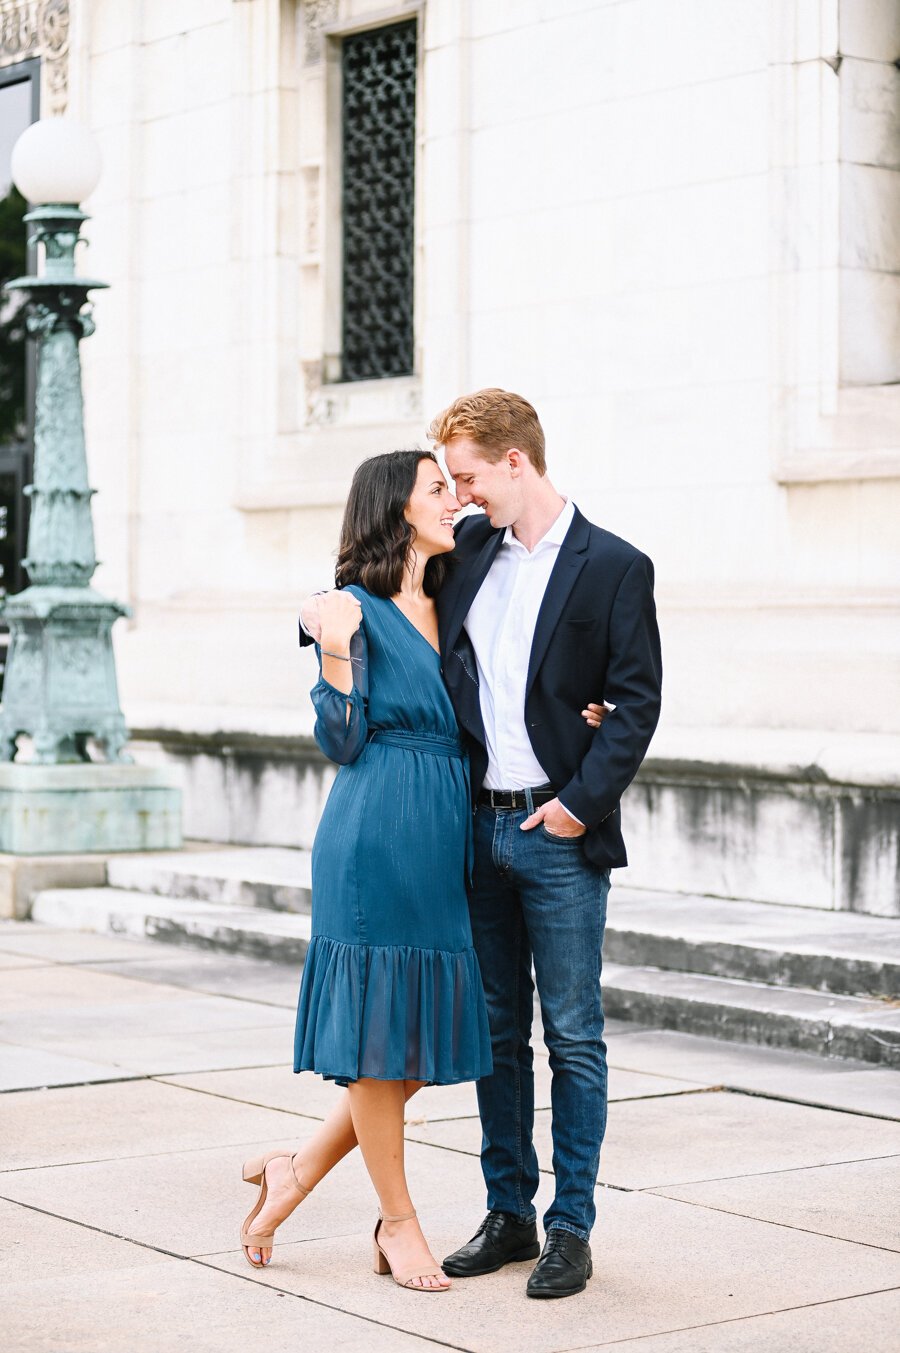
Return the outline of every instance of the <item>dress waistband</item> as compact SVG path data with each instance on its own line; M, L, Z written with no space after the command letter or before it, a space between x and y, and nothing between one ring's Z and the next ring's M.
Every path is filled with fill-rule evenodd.
M459 739L397 729L375 729L369 735L368 741L448 757L462 758L465 754Z

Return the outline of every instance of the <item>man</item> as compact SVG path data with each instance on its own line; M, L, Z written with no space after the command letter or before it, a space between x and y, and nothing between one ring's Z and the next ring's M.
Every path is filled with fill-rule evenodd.
M494 1272L510 1262L539 1258L525 1289L532 1298L566 1297L583 1291L592 1272L589 1238L595 1215L594 1191L607 1110L607 1075L600 978L609 870L627 863L620 827L620 798L641 764L660 715L661 661L650 560L633 546L588 522L547 478L543 431L534 408L519 395L489 388L456 400L431 425L429 437L442 447L459 502L485 510L458 523L451 570L437 599L443 672L470 755L475 813L475 863L470 898L472 928L487 999L495 1070L477 1083L488 1213L472 1240L444 1260L445 1273L460 1278ZM532 962L550 1062L555 1196L543 1219L547 1241L539 1251L534 1204L540 1175L533 1141ZM599 728L590 727L581 713L599 691L609 708Z

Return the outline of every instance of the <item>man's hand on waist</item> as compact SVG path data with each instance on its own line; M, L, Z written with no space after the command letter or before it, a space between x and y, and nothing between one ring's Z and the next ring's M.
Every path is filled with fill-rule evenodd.
M313 594L305 599L301 606L300 615L300 623L303 630L314 642L319 643L321 639L321 619L319 611L319 600L325 593L320 592Z
M587 829L563 806L558 798L554 798L536 809L521 825L521 830L526 831L533 829L542 823L549 834L565 838L575 838L583 836Z

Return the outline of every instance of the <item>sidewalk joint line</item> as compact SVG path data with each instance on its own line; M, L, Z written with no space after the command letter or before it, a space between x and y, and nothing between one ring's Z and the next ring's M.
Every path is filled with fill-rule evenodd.
M704 1085L669 1091L662 1091L645 1094L629 1096L617 1099L609 1098L608 1103L622 1104L667 1098L673 1098L714 1093L721 1093L727 1091L728 1087L721 1085Z
M325 1115L315 1115L292 1109L288 1109L230 1095L211 1089L200 1087L176 1084L172 1079L165 1080L153 1074L149 1079L157 1080L174 1088L183 1090L234 1103L240 1103L249 1106L282 1113L314 1122L322 1123ZM254 1068L239 1068L239 1070L256 1069ZM206 1074L204 1073L183 1073L187 1074ZM257 1069L270 1069L265 1066ZM170 1073L170 1075L177 1075L181 1073Z
M157 1080L163 1083L173 1083L168 1078L179 1076L214 1074L220 1071L227 1072L239 1072L277 1068L285 1064L279 1061L272 1063L255 1064L248 1066L191 1069L179 1071L148 1072L128 1074L121 1076L94 1078L80 1081L46 1085L37 1084L25 1086L15 1086L0 1090L0 1094L40 1092L76 1088L88 1088L94 1085L102 1085L137 1080ZM48 1049L36 1048L32 1045L7 1042L7 1046L23 1048L32 1052L44 1052ZM215 1094L217 1092L197 1090L201 1093ZM194 1089L197 1087L177 1086L182 1089ZM292 1110L276 1110L290 1114ZM264 1108L273 1107L266 1105L258 1105ZM218 1096L227 1100L227 1096ZM260 1026L266 1028L273 1026Z
M157 1245L121 1234L82 1220L55 1213L38 1205L0 1194L0 1199L9 1203L72 1225L119 1240L125 1243L149 1250L177 1260L187 1261L190 1257L164 1248Z
M141 981L148 984L173 987L178 990L192 991L199 996L217 997L249 1004L257 1004L272 1008L293 1011L297 1001L289 1004L227 992L213 991L191 984L180 984L164 977L120 974L113 972L102 975L123 976L132 981ZM59 966L76 967L85 967L102 973L104 965L121 962L118 960L81 960ZM211 951L197 945L193 953L200 954L213 952L220 957L236 957L246 959L251 956L237 954L232 955L220 950ZM150 961L146 959L128 959L120 961L128 963ZM290 964L278 964L279 968L291 968ZM271 960L252 959L257 962L275 962ZM179 950L186 946L177 946ZM296 984L299 986L299 975Z
M841 1302L861 1299L893 1292L900 1292L900 1286L891 1286L859 1293L852 1293L837 1297L766 1311L733 1316L721 1320L628 1336L620 1339L609 1340L598 1345L595 1341L588 1345L570 1346L565 1349L556 1350L555 1353L575 1353L600 1347L611 1347L618 1344L635 1343L648 1339L658 1339L672 1334L714 1328L728 1324L746 1322L763 1319L772 1316L837 1304Z
M780 1228L830 1239L844 1243L861 1246L892 1254L900 1254L900 1245L894 1247L844 1236L840 1236L772 1218L756 1216L697 1199L674 1198L659 1191L653 1191L654 1196L663 1197L668 1200L696 1206L722 1214L739 1217L766 1225L774 1225Z
M468 1346L454 1344L432 1335L425 1335L357 1312L277 1285L271 1282L253 1278L248 1274L234 1272L206 1262L202 1259L189 1256L187 1261L217 1273L221 1273L233 1278L272 1290L319 1307L352 1317L391 1331L426 1340L437 1345L454 1350L458 1353L473 1353Z
M799 1173L803 1171L838 1167L851 1164L864 1164L870 1162L894 1159L900 1157L900 1152L889 1151L880 1155L821 1162L807 1165L787 1165L776 1169L752 1170L732 1175L711 1177L698 1180L671 1181L666 1183L643 1187L637 1191L646 1192L662 1188L687 1188L709 1183L726 1182L742 1179L755 1179L780 1174Z
M308 1303L343 1314L386 1329L423 1338L442 1347L453 1349L457 1353L472 1353L465 1346L453 1344L444 1340L405 1329L318 1299L277 1286L273 1283L262 1282L242 1273L236 1273L190 1255L181 1254L156 1245L117 1233L91 1223L54 1213L48 1209L0 1194L0 1199L48 1217L164 1256L182 1262L194 1264L215 1273L266 1288Z
M866 1117L892 1122L900 1121L900 1110L895 1114L880 1113L844 1106L831 1105L811 1099L800 1098L796 1096L752 1088L726 1085L720 1088L732 1093L774 1101L795 1104L802 1107L812 1107L829 1112L843 1113L855 1116ZM873 1063L870 1069L875 1070L879 1069L892 1071L900 1077L900 1072L897 1068L880 1066Z
M115 1164L120 1161L153 1160L175 1155L187 1155L222 1150L244 1150L255 1147L262 1141L275 1141L281 1139L274 1137L256 1137L251 1139L237 1142L224 1142L209 1146L180 1147L162 1151L143 1151L136 1154L126 1154L115 1156L66 1161L47 1162L31 1165L21 1165L0 1169L0 1182L6 1174L10 1176L41 1169L75 1168L86 1165Z
M116 1084L151 1079L146 1074L139 1073L131 1075L106 1077L84 1081L68 1082L49 1085L35 1085L12 1087L0 1089L0 1094L9 1094L50 1091L77 1088L87 1088L93 1085L101 1085Z
M406 1141L413 1145L422 1146L432 1149L464 1155L471 1159L480 1160L480 1152L472 1151L442 1143L423 1141L413 1137L407 1137ZM643 1190L597 1180L595 1186L625 1193L639 1193ZM552 1168L546 1167L539 1167L539 1173L552 1176L553 1172Z

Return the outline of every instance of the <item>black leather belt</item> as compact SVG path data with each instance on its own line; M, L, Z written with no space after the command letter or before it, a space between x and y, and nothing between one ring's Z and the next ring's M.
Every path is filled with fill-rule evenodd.
M478 804L497 810L524 810L528 808L525 790L506 790L482 789L478 796ZM542 787L530 790L531 797L534 807L542 806L557 796L558 791L551 787Z

